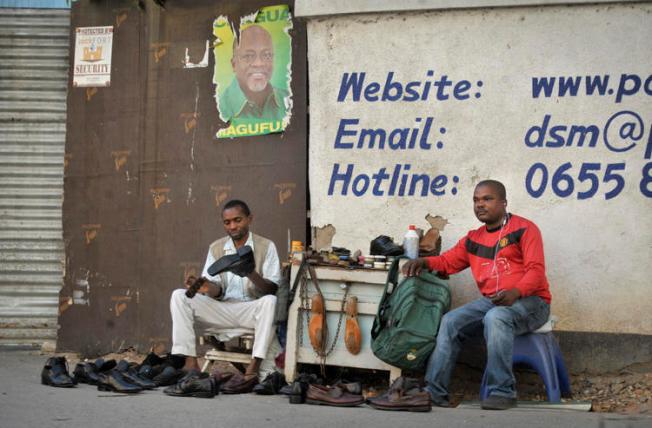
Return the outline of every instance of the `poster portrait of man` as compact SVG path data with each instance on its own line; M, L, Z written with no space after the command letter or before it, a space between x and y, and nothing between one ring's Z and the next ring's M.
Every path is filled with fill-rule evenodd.
M214 78L218 111L222 121L227 122L229 126L218 131L217 138L229 138L282 132L288 124L292 106L290 89L291 73L291 40L287 31L291 26L287 5L264 7L256 13L243 18L237 35L224 16L214 21L214 34L218 39L215 48L216 61Z

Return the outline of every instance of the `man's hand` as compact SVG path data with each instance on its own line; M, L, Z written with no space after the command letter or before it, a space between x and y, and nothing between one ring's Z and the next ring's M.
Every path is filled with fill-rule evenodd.
M277 292L278 286L274 283L264 278L259 274L255 271L253 271L246 276L254 285L258 291L258 292L264 294L262 295L274 294Z
M423 269L428 269L428 265L426 260L422 258L417 259L408 261L402 267L402 271L403 275L407 277L418 276Z
M521 296L520 291L516 288L508 290L502 290L495 295L490 298L493 304L497 306L512 306Z
M215 298L221 296L222 292L222 288L220 285L212 283L212 282L203 277L204 281L197 291L197 293L209 296ZM198 279L192 275L187 278L187 279L184 285L186 288L190 288L190 286Z

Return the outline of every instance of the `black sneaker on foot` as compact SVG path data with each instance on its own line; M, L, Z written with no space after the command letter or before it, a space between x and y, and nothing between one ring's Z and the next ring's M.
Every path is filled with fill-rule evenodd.
M507 397L495 395L491 395L481 402L481 408L487 410L506 410L517 406L517 402L516 398Z

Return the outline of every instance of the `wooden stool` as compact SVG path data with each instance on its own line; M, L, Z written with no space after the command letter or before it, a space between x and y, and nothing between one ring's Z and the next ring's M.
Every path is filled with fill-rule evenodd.
M237 338L239 344L238 348L246 351L244 352L220 350L215 348L207 351L204 357L205 361L201 371L207 371L214 361L224 361L234 363L250 364L251 358L251 350L253 345L254 333L254 329L226 329L211 331L208 335L211 339L208 340L214 345L213 341L223 343Z

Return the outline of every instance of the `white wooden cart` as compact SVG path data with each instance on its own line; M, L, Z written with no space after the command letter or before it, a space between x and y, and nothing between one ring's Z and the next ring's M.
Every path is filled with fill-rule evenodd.
M329 335L326 348L329 349L336 333L342 307L342 301L347 287L349 296L356 296L358 300L358 314L357 319L360 326L362 340L360 352L356 355L351 354L346 348L344 341L346 314L342 316L340 332L332 352L326 359L326 365L344 367L384 370L389 371L390 383L401 375L401 370L385 363L374 356L371 350L371 329L384 288L388 271L365 269L354 270L338 267L315 266L315 270L325 302ZM285 375L288 382L292 382L296 376L298 363L320 364L321 359L312 348L308 335L306 316L309 309L303 308L304 303L309 307L310 299L316 291L311 282L307 280L308 302L301 302L300 287L296 288L293 302L289 309L287 340L285 362ZM301 254L292 259L291 284L293 284L301 264Z

